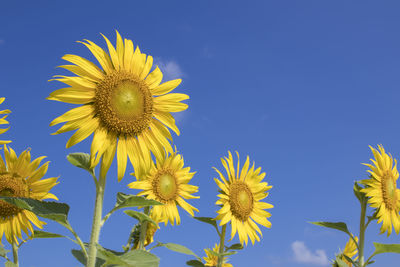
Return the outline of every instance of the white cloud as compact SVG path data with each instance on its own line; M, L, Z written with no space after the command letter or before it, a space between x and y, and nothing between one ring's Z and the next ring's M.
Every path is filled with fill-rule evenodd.
M314 252L310 251L303 242L299 241L294 241L291 245L294 255L294 260L297 262L302 263L306 263L311 264L320 265L324 266L329 264L329 261L324 250L317 250Z
M181 68L178 64L178 63L172 60L168 61L165 61L159 58L158 57L155 61L155 65L158 65L163 74L163 80L167 81L170 80L174 79L181 78L185 75L184 74Z

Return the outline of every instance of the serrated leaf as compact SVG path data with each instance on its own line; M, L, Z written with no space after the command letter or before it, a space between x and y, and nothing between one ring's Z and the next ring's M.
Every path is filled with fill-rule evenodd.
M67 224L67 216L69 211L69 207L66 203L62 203L47 201L43 201L27 198L20 198L8 197L0 196L0 200L3 200L20 208L28 210L34 213L35 215L52 220L64 225Z
M59 234L47 232L38 230L34 230L34 233L33 238L57 238L66 237L64 236Z
M158 244L170 250L180 253L188 255L194 256L198 259L201 259L195 253L186 247L182 245L173 243L164 243L158 242Z
M400 253L400 244L386 244L378 243L374 242L375 251L374 251L373 255L375 255L383 253Z
M71 250L72 255L82 264L85 266L86 266L86 259L82 251L80 250ZM97 257L95 267L102 267L105 263L105 261L104 260Z
M132 210L125 210L124 213L136 219L141 223L146 221L151 223L157 226L157 223L149 216L142 212L140 212Z
M88 171L91 171L90 164L90 155L86 153L82 153L81 152L77 153L71 153L68 155L67 156L67 160L73 165L80 168L84 169Z
M241 243L237 243L235 244L234 244L228 247L226 247L226 250L239 250L243 249L243 245Z
M342 222L309 222L312 224L324 227L335 229L346 233L347 234L351 237L351 234L347 227L346 223Z
M218 233L219 233L219 231L216 221L215 222L214 218L208 217L192 217L197 220L211 225L214 226Z
M6 261L8 262L5 262L5 267L18 267L18 265L10 261Z
M186 264L190 266L199 267L205 267L205 266L201 261L197 260L189 260L191 261L187 261Z

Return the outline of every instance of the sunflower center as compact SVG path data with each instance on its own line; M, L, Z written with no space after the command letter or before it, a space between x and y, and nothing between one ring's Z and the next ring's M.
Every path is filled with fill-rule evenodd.
M153 112L153 102L151 93L147 85L141 80L132 74L122 71L116 71L106 76L96 87L96 95L94 105L102 123L108 130L120 135L129 135L137 136L149 126Z
M237 181L230 185L230 201L231 211L234 216L243 221L247 220L251 213L253 209L253 195L249 187L245 183L240 181Z
M0 173L0 196L11 197L29 197L29 191L28 186L25 180L17 175L13 175L9 173ZM2 200L0 200L0 218L6 218L10 216L13 216L19 213L21 209L17 207Z
M396 190L397 188L396 183L391 172L387 171L383 176L381 181L382 191L383 198L387 208L390 210L395 210L397 207L397 197Z
M177 185L177 180L174 174L171 170L163 170L158 173L153 181L153 182L152 186L155 194L160 200L165 201L174 200L176 199L178 186Z

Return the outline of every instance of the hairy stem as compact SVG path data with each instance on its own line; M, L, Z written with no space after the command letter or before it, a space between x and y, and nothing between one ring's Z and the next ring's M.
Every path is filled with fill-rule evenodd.
M359 244L359 265L360 267L364 267L364 250L365 234L366 226L365 221L367 204L367 200L368 199L364 198L360 201L361 205L360 225Z
M99 180L96 186L96 193L95 206L93 218L92 229L90 241L89 246L89 253L88 258L87 267L95 267L97 253L97 249L96 245L98 244L101 226L102 213L105 185L106 179L105 174L103 178L101 174Z
M13 257L13 261L14 263L17 267L19 266L18 253L18 246L14 241L12 244Z
M222 226L222 229L220 237L219 252L219 254L225 253L224 252L224 246L226 230L227 224L226 224ZM223 262L224 260L224 256L219 255L218 257L217 267L222 267Z

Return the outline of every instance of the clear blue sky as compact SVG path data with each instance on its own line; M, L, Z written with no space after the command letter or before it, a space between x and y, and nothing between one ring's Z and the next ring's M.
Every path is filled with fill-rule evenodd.
M62 87L58 82L47 82L52 76L63 72L55 67L65 63L61 58L64 54L75 54L90 58L90 52L75 41L87 38L105 47L100 32L115 41L115 29L140 46L141 50L155 57L168 78L183 77L183 82L176 91L190 95L189 109L176 117L182 135L174 137L174 143L184 156L185 163L197 172L192 183L200 187L200 199L190 202L200 210L199 216L215 216L216 186L212 178L217 175L211 166L222 168L219 158L226 155L228 150L238 150L243 158L247 154L267 173L266 180L274 186L267 201L275 206L271 211L272 229L263 229L263 241L231 257L230 262L235 266L300 266L314 266L310 263L297 263L291 245L300 240L314 254L316 250L323 250L330 260L347 239L344 234L310 225L308 221L346 221L352 231L358 231L359 206L352 192L353 180L366 178L366 167L360 164L372 157L368 146L380 143L398 159L400 155L399 99L400 95L400 3L396 1L310 1L125 1L2 1L0 7L0 96L7 97L1 108L13 109L9 119L12 128L5 136L14 140L12 146L18 153L30 146L34 157L46 155L51 162L47 177L60 176L60 182L52 192L71 206L69 220L85 241L89 239L94 198L94 185L84 171L70 166L65 157L69 152L89 152L90 141L83 142L67 150L65 144L71 134L49 135L57 129L48 127L51 120L69 109L72 105L45 100L49 93ZM59 266L79 266L69 251L78 247L66 239L32 240L20 249L22 266L34 267ZM203 248L213 246L217 239L211 227L197 222L181 211L182 226L164 228L155 236L158 241L181 243L203 256ZM124 243L134 221L121 212L111 218L101 232L101 245L118 251ZM109 176L105 199L105 211L113 207L117 191L132 192L126 186L133 178L127 175L119 184L116 178ZM161 267L183 266L190 257L159 248L153 251L161 258ZM378 236L379 227L374 222L367 233L367 242L375 241L399 243L399 236ZM400 255L378 255L375 267L394 266L400 261ZM62 227L50 221L44 230L67 234ZM372 244L367 246L367 255L372 252ZM110 172L116 174L114 164Z

